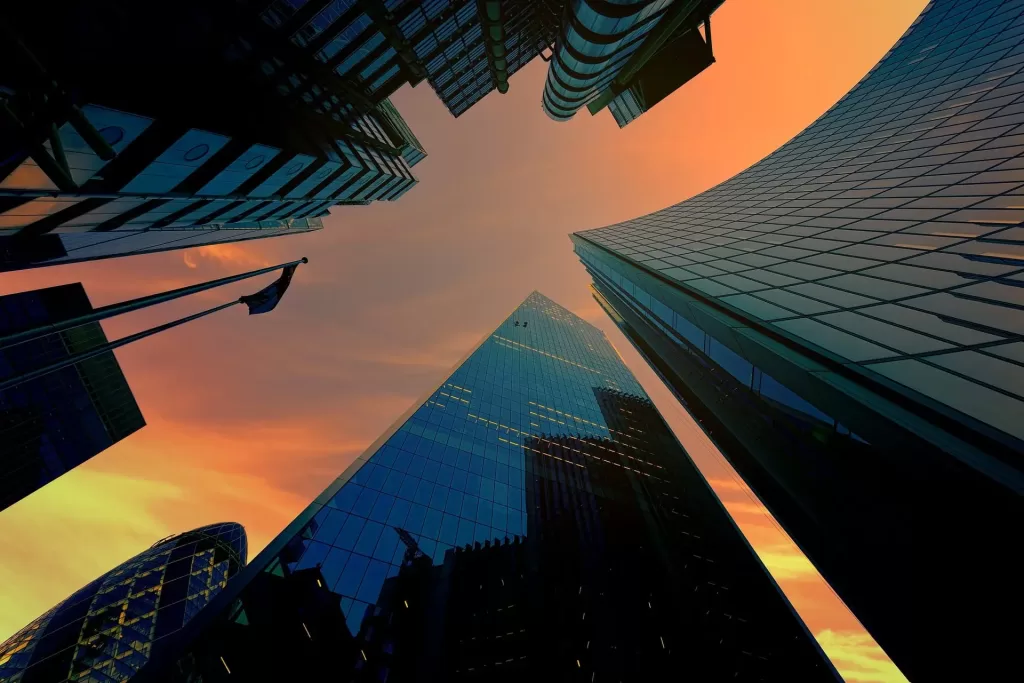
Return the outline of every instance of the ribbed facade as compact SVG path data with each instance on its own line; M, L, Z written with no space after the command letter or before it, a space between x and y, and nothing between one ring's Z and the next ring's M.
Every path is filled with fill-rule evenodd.
M568 19L555 49L543 96L543 106L546 113L556 121L568 120L583 106L607 86L627 60L640 46L672 0L636 0L621 2L590 2L586 0L572 0L567 7Z

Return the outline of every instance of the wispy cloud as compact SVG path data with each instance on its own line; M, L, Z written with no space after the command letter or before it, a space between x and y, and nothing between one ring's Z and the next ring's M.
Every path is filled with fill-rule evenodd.
M757 554L778 582L790 581L797 579L817 578L819 574L809 560L794 545L777 545L764 548L757 548Z
M251 268L267 267L272 263L264 256L258 248L249 246L242 243L225 243L198 247L183 251L183 258L185 265L191 269L199 268L199 261L204 260L224 266Z
M816 634L816 638L823 649L848 683L905 683L907 679L892 662L870 636L863 632L843 632L826 629Z

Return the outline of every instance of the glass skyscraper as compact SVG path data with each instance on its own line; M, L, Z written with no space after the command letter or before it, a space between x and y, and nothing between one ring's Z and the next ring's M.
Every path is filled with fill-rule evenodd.
M398 199L417 182L411 169L426 153L388 98L401 86L427 80L452 114L457 117L491 91L508 92L509 77L539 55L550 63L542 106L555 120L566 120L586 104L593 114L607 106L623 127L713 62L709 17L723 0L592 3L576 0L290 0L219 2L131 2L125 0L61 3L5 3L0 51L0 271L308 232L320 229L330 206Z
M316 32L335 19L341 3L307 2L131 2L124 0L60 3L5 3L0 14L5 29L0 44L0 271L319 230L330 206L398 199L416 183L410 167L425 156L423 150L378 86L385 65L342 35L322 46ZM326 55L344 59L336 69ZM358 69L358 80L347 69Z
M434 390L367 450L231 583L189 627L167 641L136 680L232 681L327 672L340 680L366 681L547 680L609 681L658 679L674 672L698 680L837 680L837 674L603 333L535 291Z
M689 200L639 219L573 235L576 252L592 275L598 299L900 668L914 681L967 676L1013 667L1013 646L999 616L1006 604L1022 604L1011 538L1022 517L1024 430L1024 212L1024 13L1021 4L996 0L935 0L861 82L806 130L753 167Z
M246 562L247 540L243 527L233 522L206 526L162 540L76 592L0 645L0 679L6 683L61 683L65 681L124 681L134 675L148 659L154 642L182 628L218 593Z
M585 104L593 114L607 105L622 127L711 64L710 17L722 0L592 3L581 0L319 0L155 1L99 0L64 3L42 0L3 4L0 40L0 271L318 231L330 206L398 199L417 182L411 169L426 153L388 98L402 85L427 81L455 117L493 91L508 92L510 77L537 56L551 62L542 105L555 120L566 120Z
M141 428L146 423L112 351L0 392L0 511ZM0 296L0 336L67 320L93 311L82 284L77 283ZM29 342L0 348L0 380L8 379L106 344L107 340L99 323L91 323Z

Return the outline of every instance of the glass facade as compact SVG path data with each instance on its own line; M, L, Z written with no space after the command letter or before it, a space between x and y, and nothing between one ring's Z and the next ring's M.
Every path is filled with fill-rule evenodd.
M1010 646L1000 632L996 603L980 600L969 586L985 584L1020 599L1004 535L1021 514L1024 390L1024 323L1019 286L1024 280L1024 254L1019 225L1021 94L1024 90L1024 12L1013 2L934 0L866 78L804 132L753 167L689 200L642 218L573 235L576 251L594 278L596 296L887 652L912 680L958 673L977 675L975 652L986 652L993 671Z
M395 2L396 26L402 37L412 49L414 61L449 111L457 117L496 88L508 89L508 78L540 54L541 50L555 41L564 0L505 0L501 2L470 0L425 0L421 2Z
M125 0L84 3L9 3L3 7L5 23L17 38L0 44L0 96L5 112L0 123L0 271L309 232L320 228L331 206L397 200L417 182L411 169L426 153L388 98L401 86L426 80L456 118L491 91L508 92L510 77L537 56L552 51L543 106L554 119L565 120L586 103L593 113L608 105L621 127L712 63L708 18L722 0L603 3L557 0L391 0L275 0L265 3L160 2L143 5ZM706 44L697 30L705 25Z
M114 354L110 352L0 392L0 511L9 506L141 428L145 422ZM0 336L65 320L92 312L92 307L81 283L0 296ZM105 344L107 340L99 323L92 323L29 342L0 348L0 380L10 378Z
M64 681L124 681L133 676L148 660L154 642L182 628L218 593L246 562L247 542L244 527L234 523L221 523L203 527L164 539L76 592L0 645L0 679L8 683L60 683Z
M353 8L356 2L273 2L260 13L247 3L161 2L144 6L122 0L72 4L56 8L45 2L4 6L4 19L19 41L5 41L0 56L0 97L7 113L0 125L0 270L4 270L308 232L320 229L330 206L398 199L417 182L409 166L426 155L386 97L325 66L317 39L321 29ZM368 80L377 81L376 59L368 66L356 65Z
M168 645L138 680L236 680L268 672L287 674L326 666L344 680L518 680L533 674L552 680L610 681L658 678L672 671L702 680L836 680L837 675L608 340L597 329L535 291L466 358L442 384L359 458L248 567L201 620ZM286 633L262 616L284 601L292 606L280 614L312 615L327 631L319 632L307 621ZM286 653L253 657L255 644L297 638L304 654L300 663Z

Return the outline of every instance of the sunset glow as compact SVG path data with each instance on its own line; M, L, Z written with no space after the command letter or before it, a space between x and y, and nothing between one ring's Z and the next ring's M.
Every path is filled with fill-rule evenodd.
M589 277L575 258L567 234L643 215L703 191L757 161L807 126L852 87L894 43L924 7L927 0L728 0L715 15L715 65L622 131L606 111L592 117L584 110L568 123L553 123L539 108L546 64L537 60L511 78L508 95L495 93L455 120L426 85L401 90L393 99L430 155L414 169L421 182L398 202L335 208L317 233L0 274L0 294L82 281L94 307L307 256L279 310L249 318L241 305L131 346L116 353L148 426L0 514L4 552L0 570L0 642L81 586L163 537L210 523L233 520L246 526L251 556L264 547L296 514L422 394L442 381L450 368L532 290L538 290L606 332L839 671L850 682L890 682L904 678L590 296ZM260 289L274 278L263 277L125 316L103 326L113 339Z

